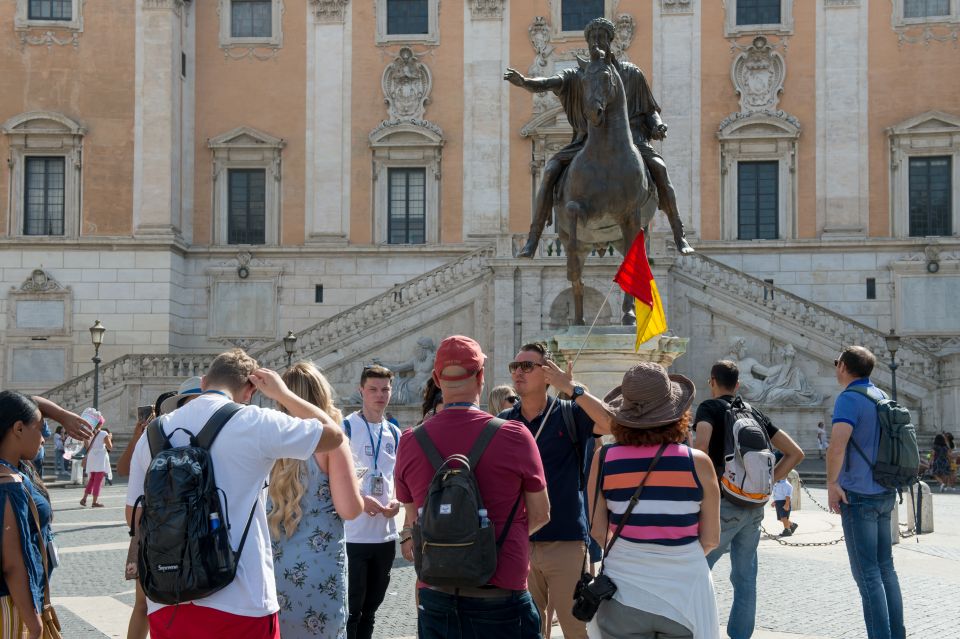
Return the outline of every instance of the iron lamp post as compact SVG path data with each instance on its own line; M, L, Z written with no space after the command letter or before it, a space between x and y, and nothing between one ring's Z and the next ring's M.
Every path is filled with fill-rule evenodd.
M293 355L296 351L297 336L296 336L291 329L283 339L283 343L287 356L287 369L292 365L292 359Z
M92 360L94 364L93 408L99 409L99 366L101 362L99 355L99 351L103 341L104 335L107 330L102 324L98 318L90 329L91 340L95 350Z
M889 333L885 338L887 348L891 359L889 365L891 373L891 380L892 400L897 401L896 371L899 366L896 361L896 354L899 348L901 337L896 334L894 329L891 329Z

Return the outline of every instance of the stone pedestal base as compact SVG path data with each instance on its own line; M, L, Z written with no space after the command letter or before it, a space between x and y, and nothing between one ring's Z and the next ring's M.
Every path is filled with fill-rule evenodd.
M576 359L574 366L575 379L589 388L592 394L601 398L621 383L624 372L639 361L654 361L668 368L675 359L686 352L688 338L670 337L661 336L650 340L643 344L639 352L634 351L636 335L635 328L619 326L597 327L587 336L588 326L575 326L554 335L548 343L560 367L565 368L568 362Z

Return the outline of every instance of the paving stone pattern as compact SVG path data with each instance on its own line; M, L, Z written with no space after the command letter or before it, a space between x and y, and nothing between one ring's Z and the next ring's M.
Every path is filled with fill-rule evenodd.
M761 542L757 627L756 637L796 637L800 635L818 638L849 639L865 637L858 593L850 573L844 544L825 547L785 547L767 538ZM108 508L98 509L83 508L77 503L81 493L78 488L52 488L58 546L73 550L62 555L62 564L54 576L51 590L54 598L107 596L116 601L118 614L133 604L133 583L123 580L122 568L126 553L121 549L77 551L77 547L124 543L129 540L123 521L124 485L105 488L103 499ZM895 549L895 560L904 594L908 637L955 637L960 616L960 600L954 595L960 588L960 495L934 495L936 533L905 539ZM415 609L413 602L415 575L411 565L398 557L385 602L381 608L375 634L378 639L396 639L416 635ZM812 509L812 504L793 517L800 527L789 543L804 543L834 540L841 535L839 517ZM81 609L68 610L58 609L66 637L98 638L122 635L120 613L107 634L89 622L97 617ZM732 595L729 579L729 560L723 559L715 566L714 577L722 625L726 622ZM771 532L780 530L770 509L763 525ZM812 489L817 500L827 501L824 489Z

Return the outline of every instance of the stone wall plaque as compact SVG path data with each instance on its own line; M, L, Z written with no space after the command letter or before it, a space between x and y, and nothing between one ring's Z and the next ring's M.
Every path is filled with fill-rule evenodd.
M9 378L12 383L29 387L41 385L52 386L65 380L65 364L66 356L64 348L40 348L28 346L13 348L11 352Z
M48 329L54 331L61 331L65 325L65 302L61 300L17 300L16 305L16 328L24 330L39 330Z
M211 315L212 337L253 338L274 337L276 332L277 286L275 279L254 281L222 281L214 283L210 311Z
M960 287L960 275L932 275L926 274L918 276L902 276L898 278L899 320L896 332L904 334L919 333L923 334L956 333L960 314L960 297L956 294Z

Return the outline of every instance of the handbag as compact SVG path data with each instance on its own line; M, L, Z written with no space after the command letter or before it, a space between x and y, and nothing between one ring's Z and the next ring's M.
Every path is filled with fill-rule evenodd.
M50 602L49 583L48 550L43 541L38 511L33 499L26 487L23 487L29 502L32 515L38 532L37 536L39 549L43 564L44 576L44 593L43 608L40 614L42 625L41 639L62 639L61 626L55 610Z
M613 535L604 550L600 570L595 578L587 569L587 560L589 549L585 550L582 574L575 588L572 613L579 621L590 622L596 614L602 602L612 598L617 590L616 584L604 573L605 561L636 505L639 499L645 484L659 461L668 444L664 443L659 449L634 493ZM594 494L594 501L590 519L590 530L595 519L602 481L603 466L608 446L603 446L597 462L598 466L597 478Z

